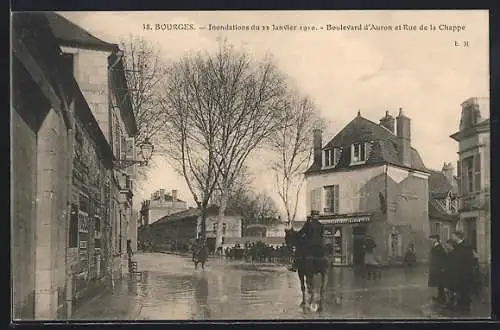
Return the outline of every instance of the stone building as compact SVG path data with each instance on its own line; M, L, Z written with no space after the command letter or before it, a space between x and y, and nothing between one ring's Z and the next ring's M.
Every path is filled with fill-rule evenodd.
M134 136L138 133L127 85L122 57L123 53L116 44L102 41L58 14L47 12L45 14L62 51L68 70L72 70L74 76L113 154L114 160L134 160L136 156ZM129 223L133 212L132 202L135 165L122 167L117 162L104 181L76 165L75 169L89 176L94 184L89 186L84 182L75 181L73 185L74 207L78 208L79 222L88 223L88 231L78 230L78 251L70 250L69 256L71 265L89 264L88 271L86 265L83 272L75 273L75 297L79 297L85 291L90 279L101 277L109 271L113 281L121 276L128 267L123 267L126 262L126 246ZM84 140L80 141L76 138L83 157L77 154L76 158L91 162L87 154L89 150ZM104 256L101 249L107 249L110 254ZM92 166L88 164L82 164L83 168ZM80 210L83 205L88 210ZM102 221L103 216L109 221Z
M489 99L473 97L463 102L459 131L450 136L459 144L459 159L457 164L459 188L459 207L460 219L456 228L465 232L466 241L476 249L481 263L489 265L491 261L491 237L490 166L490 134Z
M107 129L97 120L95 104L84 88L85 84L76 72L92 72L94 77L103 73L108 80L108 66L95 71L93 67L85 68L85 61L75 64L75 51L70 57L61 45L71 43L69 37L73 35L72 47L111 47L56 14L50 13L18 13L13 15L12 44L13 73L12 94L12 212L11 225L13 318L18 319L58 319L71 318L74 305L92 296L111 282L114 266L121 256L115 253L119 237L126 240L119 216L120 195L125 195L128 203L131 197L130 190L115 172L118 150L111 137L117 139L113 130ZM120 124L128 128L128 136L134 136L135 121L130 108L121 106ZM126 94L124 75L122 70L110 75L110 88L122 96ZM114 52L105 61L118 62Z
M325 239L329 255L333 264L340 265L353 265L363 263L363 239L367 234L373 237L376 244L375 253L383 263L400 263L409 245L414 245L418 261L427 261L430 228L428 212L428 179L430 172L425 166L417 150L411 146L411 133L410 120L400 108L398 117L394 118L387 112L378 124L362 117L360 113L329 142L323 146L321 130L314 131L314 162L306 172L306 203L307 215L313 210L320 212L320 221L325 224Z
M187 210L187 203L177 197L177 190L172 190L170 194L166 193L164 189L160 189L151 194L151 199L142 202L141 209L141 213L142 217L141 222L144 225L151 224L166 216L182 211Z
M150 241L156 249L163 250L185 250L189 248L193 240L200 236L201 232L201 211L196 208L189 208L189 209L166 216L151 224L140 227L138 233L140 242ZM210 251L215 251L215 238L217 227L218 206L211 206L207 209L206 222L206 233L207 245ZM223 240L237 237L241 237L241 217L228 211L223 219Z
M444 163L443 167L441 171L431 171L431 174L429 178L429 217L431 234L438 234L444 243L451 237L451 233L455 230L458 219L458 185L456 176L454 174L454 169L452 163Z

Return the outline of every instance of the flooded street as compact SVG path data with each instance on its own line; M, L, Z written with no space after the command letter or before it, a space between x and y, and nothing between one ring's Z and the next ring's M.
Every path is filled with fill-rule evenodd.
M301 298L300 283L297 274L289 271L283 265L253 264L211 258L205 270L196 270L188 257L166 254L153 253L136 255L139 270L144 273L134 281L124 281L116 286L115 292L104 296L78 310L76 319L90 319L113 320L123 319L146 320L175 320L312 319L409 318L472 317L489 317L488 305L475 300L470 315L453 315L437 309L430 302L430 298L434 292L427 288L427 279L426 268L417 268L409 272L402 269L382 269L382 279L369 280L357 274L350 268L332 268L329 274L324 310L322 313L304 312L299 306ZM320 278L315 278L318 289Z

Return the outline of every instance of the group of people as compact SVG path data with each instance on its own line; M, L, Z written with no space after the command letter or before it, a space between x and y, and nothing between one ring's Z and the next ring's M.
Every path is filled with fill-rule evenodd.
M284 243L280 246L276 247L276 246L269 245L261 241L256 242L246 243L242 247L239 243L232 247L228 247L224 250L226 258L230 259L241 260L246 259L244 260L250 259L254 261L277 262L284 262L288 261L289 257L289 251Z
M452 234L452 238L443 244L440 240L439 235L430 235L433 245L430 252L429 275L429 287L437 288L437 294L433 299L436 303L440 304L449 309L456 310L466 311L470 309L471 299L471 295L479 290L481 285L480 280L479 264L474 251L472 247L465 243L464 236L462 232L457 231Z

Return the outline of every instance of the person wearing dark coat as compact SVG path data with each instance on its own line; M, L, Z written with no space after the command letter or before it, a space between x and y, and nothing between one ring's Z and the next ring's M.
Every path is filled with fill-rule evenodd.
M448 307L453 308L455 304L456 298L456 285L454 281L455 278L453 272L453 267L454 263L453 256L453 252L456 246L456 242L452 239L448 239L445 245L446 257L446 261L444 279L445 277L444 285L447 292L447 303Z
M432 247L430 253L429 271L428 284L429 287L437 287L437 296L433 297L434 300L439 303L446 303L445 286L445 279L446 273L447 257L446 252L440 241L439 235L431 235L430 238L432 241Z
M453 281L458 298L456 307L462 311L466 311L470 310L471 297L471 293L474 277L473 269L474 265L474 253L472 247L467 244L464 240L464 233L456 231L452 234L452 238L456 243L456 247L451 254L452 258L451 272L453 275Z
M306 248L316 260L324 260L323 234L323 225L319 222L319 218L318 216L319 212L315 211L311 211L311 215L306 221L303 227L299 230L298 235L305 238L306 242ZM297 271L297 255L295 255L293 259L293 263L289 269L291 271Z

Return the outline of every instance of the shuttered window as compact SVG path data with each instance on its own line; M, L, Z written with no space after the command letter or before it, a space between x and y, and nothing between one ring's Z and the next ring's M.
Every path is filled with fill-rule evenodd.
M481 161L480 154L476 154L474 158L474 175L475 191L478 192L481 190Z
M313 189L311 192L311 211L320 211L321 209L321 188L316 188L318 189Z
M340 159L342 149L340 148L334 148L334 162L333 166L337 166L338 163Z
M338 212L339 206L339 185L330 185L332 186L328 186L324 187L325 197L325 207L324 212L327 213L340 213Z

